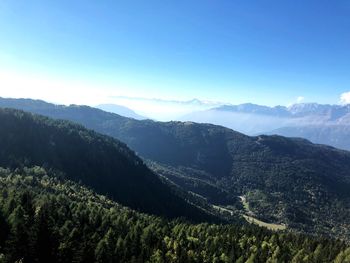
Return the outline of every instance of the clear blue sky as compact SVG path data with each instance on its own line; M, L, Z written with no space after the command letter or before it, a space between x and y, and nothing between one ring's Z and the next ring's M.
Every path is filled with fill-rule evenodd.
M90 84L103 90L106 85L114 95L133 95L163 98L186 99L195 98L225 101L235 103L250 102L271 105L292 103L298 96L304 96L305 100L323 103L338 103L340 94L350 91L350 1L299 0L281 1L240 1L228 0L224 1L202 0L198 1L184 0L171 1L161 0L135 1L131 0L95 1L2 0L0 4L0 70L19 75L29 72L37 76L54 80L76 81ZM5 90L9 80L3 84L0 79L0 93Z

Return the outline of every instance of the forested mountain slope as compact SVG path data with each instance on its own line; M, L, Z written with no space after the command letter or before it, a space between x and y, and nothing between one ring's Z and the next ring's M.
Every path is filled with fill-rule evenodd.
M138 157L124 144L117 140L86 129L82 126L65 121L58 121L12 109L0 109L0 167L16 168L26 165L39 165L62 172L62 176L75 181L79 181L101 193L109 196L120 203L142 211L170 217L179 217L184 216L196 220L210 220L208 216L200 210L190 205L173 193L167 185L163 184L157 176L144 165L142 160Z
M277 233L250 226L199 224L195 225L180 221L169 221L153 216L141 214L121 206L107 198L71 181L58 179L55 174L39 167L25 168L14 171L0 168L0 262L61 262L85 262L124 262L175 263L198 262L202 263L255 262L287 262L342 263L350 262L350 248L342 242L287 233Z
M264 136L250 137L223 127L207 124L198 124L190 122L155 122L150 120L138 121L84 106L57 106L43 102L27 100L8 100L6 105L44 114L52 117L73 120L97 131L120 139L143 158L148 160L153 170L166 177L176 184L205 198L211 203L236 211L246 212L240 204L238 196L245 197L245 206L253 216L266 221L286 224L288 228L314 233L320 233L350 239L350 153L327 146L313 144L303 139L290 139L278 136Z

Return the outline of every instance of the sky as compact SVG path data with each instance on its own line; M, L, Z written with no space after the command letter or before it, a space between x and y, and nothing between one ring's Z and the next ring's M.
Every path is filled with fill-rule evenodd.
M97 1L62 0L58 1L36 0L1 0L0 5L0 97L25 97L45 100L56 103L97 105L103 103L116 103L123 97L126 106L136 102L135 98L186 101L196 98L210 103L206 104L226 103L237 104L249 102L265 105L287 105L300 102L313 102L334 104L350 102L350 1L300 0L282 1L278 0L250 1L219 0L137 1L132 0L124 1L111 0Z

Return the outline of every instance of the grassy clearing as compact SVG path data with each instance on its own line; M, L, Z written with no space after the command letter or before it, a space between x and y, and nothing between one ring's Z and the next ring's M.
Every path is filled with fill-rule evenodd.
M286 229L286 225L282 224L278 224L268 223L262 221L250 216L244 215L243 216L247 222L261 226L261 227L265 227L271 230L277 231L280 230L284 230Z
M247 213L251 215L243 215L243 216L247 222L258 225L262 227L268 228L268 229L276 231L280 230L284 230L287 228L286 225L282 224L267 223L253 217L253 213L249 208L249 204L247 201L245 196L239 196L239 197L246 212Z
M246 214L243 215L244 219L248 222L252 224L255 224L259 226L264 227L271 230L276 231L284 230L287 228L286 225L282 224L267 223L255 218L252 216L246 215L249 214L253 214L249 209L249 205L244 196L239 196L244 207ZM213 209L214 208L222 213L229 213L232 217L234 214L235 213L231 210L227 208L221 206L213 205Z

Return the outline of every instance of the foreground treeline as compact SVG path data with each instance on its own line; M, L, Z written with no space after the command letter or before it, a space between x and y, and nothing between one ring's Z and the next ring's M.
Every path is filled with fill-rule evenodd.
M201 224L195 225L180 221L167 221L154 216L144 215L121 206L108 199L72 182L56 178L48 175L44 169L37 167L13 171L0 169L0 262L318 262L350 262L350 250L343 242L309 237L287 233L274 233L261 228L250 226L220 225Z

